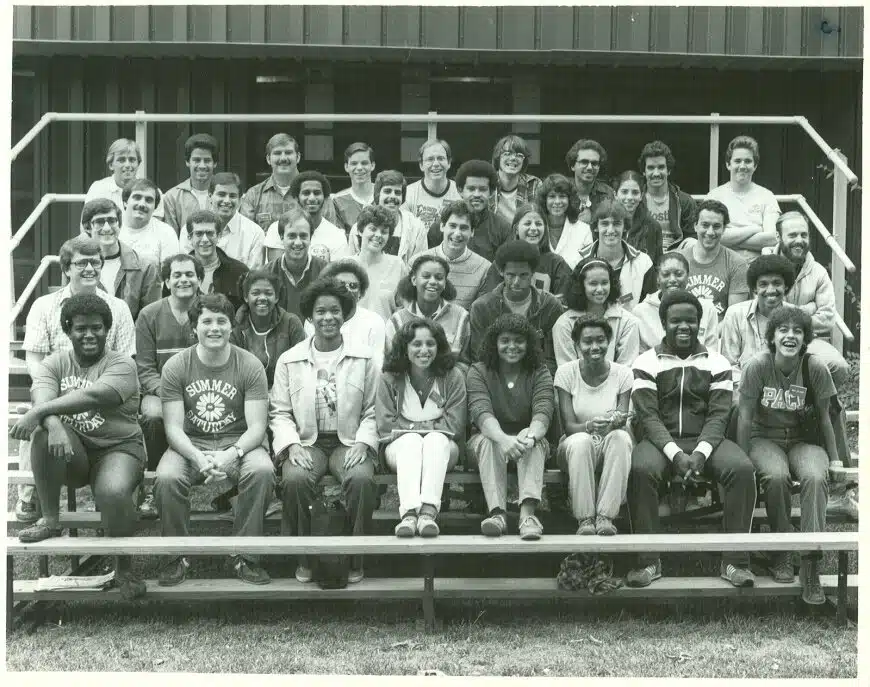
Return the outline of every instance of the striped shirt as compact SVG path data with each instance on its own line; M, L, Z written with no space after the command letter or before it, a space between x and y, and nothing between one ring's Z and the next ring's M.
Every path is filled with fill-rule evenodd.
M177 353L188 348L197 342L195 334L189 323L180 324L173 313L169 301L169 297L165 297L143 308L136 322L136 344L138 353L136 361L142 395L160 395L161 387L161 373L166 362Z

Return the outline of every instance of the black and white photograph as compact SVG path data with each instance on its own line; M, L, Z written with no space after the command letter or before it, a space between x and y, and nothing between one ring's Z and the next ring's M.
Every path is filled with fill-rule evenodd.
M626 4L607 4L65 4L9 4L3 11L3 97L12 118L0 216L9 225L7 403L6 672L69 674L88 681L123 672L133 679L232 679L232 675L477 678L858 680L869 665L859 660L859 456L862 331L862 218L865 7L859 2L760 4Z

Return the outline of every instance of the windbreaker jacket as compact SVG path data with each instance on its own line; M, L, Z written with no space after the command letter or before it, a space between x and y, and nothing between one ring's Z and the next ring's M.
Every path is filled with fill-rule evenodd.
M657 288L654 264L650 256L622 240L623 249L625 256L621 267L618 271L621 289L620 305L630 311L649 293L654 292ZM581 260L597 254L599 242L597 238L593 243L580 250Z
M244 303L241 293L242 280L249 270L245 264L228 256L221 248L215 247L221 263L214 272L212 284L214 293L223 293L229 300L237 311ZM165 298L170 295L168 288L164 284L162 293ZM194 255L196 251L190 251L189 255Z
M630 367L639 355L639 325L636 317L616 303L609 305L604 313L604 317L611 326L613 333L606 355L607 359ZM557 366L580 358L574 343L571 334L575 322L583 313L569 308L559 317L551 332Z
M826 269L815 260L809 251L796 277L794 284L785 297L785 301L795 305L811 315L814 330L820 332L829 332L834 325L834 314L836 310L835 292L831 278ZM781 244L775 246L762 249L762 254L777 254L782 255Z
M293 443L311 447L318 439L318 430L315 406L316 402L317 374L311 349L314 340L311 336L284 353L277 361L274 381L270 394L269 426L273 435L273 450L275 456ZM337 363L336 374L337 402L337 435L340 442L347 447L361 441L376 452L378 448L378 438L375 414L375 400L379 375L368 347L345 339L343 351Z
M663 342L639 356L633 367L634 379L631 398L636 415L635 427L639 441L645 437L670 460L681 450L674 440L681 439L697 440L696 449L708 458L724 438L731 408L733 389L731 367L725 357L697 343L694 352L685 358L680 358Z
M664 252L675 250L680 243L687 238L696 238L696 233L694 228L696 211L696 202L691 196L683 191L675 184L669 182L669 213L670 227L676 238L670 246L664 247Z
M640 351L643 352L661 343L664 336L664 329L660 319L659 310L661 299L661 290L647 296L642 303L638 304L631 313L638 319L640 335ZM714 303L708 298L698 298L702 306L702 316L699 325L698 339L708 350L718 350L719 344L719 328L718 315Z
M279 306L275 308L265 337L255 334L249 314L249 306L245 303L237 311L235 323L230 338L230 342L252 353L263 363L266 372L269 388L273 385L276 363L282 354L306 338L302 323L296 315L289 313Z

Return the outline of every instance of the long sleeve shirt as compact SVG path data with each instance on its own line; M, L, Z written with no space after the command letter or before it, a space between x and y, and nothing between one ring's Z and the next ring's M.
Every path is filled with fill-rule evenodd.
M466 379L466 385L468 397L468 421L479 430L483 417L488 414L493 415L505 433L514 434L529 426L533 419L538 419L548 427L552 420L555 404L553 378L546 366L542 365L533 371L523 370L513 388L509 387L498 371L489 369L481 361L471 366Z

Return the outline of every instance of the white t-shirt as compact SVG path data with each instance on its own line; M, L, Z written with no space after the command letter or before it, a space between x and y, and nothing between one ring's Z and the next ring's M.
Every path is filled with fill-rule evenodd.
M196 198L200 209L203 210L208 209L208 201L209 193L207 189L202 191L191 188L192 193Z
M327 220L323 218L311 238L311 249L319 245L325 247L329 252L329 261L335 261L346 257L350 257L351 253L346 236L344 231ZM267 229L264 244L265 248L283 250L284 246L278 233L278 221L271 224Z
M341 333L344 340L349 340L358 343L364 342L371 353L377 369L381 368L384 358L386 342L386 323L382 317L368 309L358 305L354 314L350 319L345 321L341 328ZM312 322L306 319L303 326L306 336L313 336L315 332Z
M95 199L104 198L111 199L122 212L124 208L122 198L123 189L116 183L113 176L109 176L92 183L86 194L85 203ZM162 220L164 216L164 211L163 192L159 190L161 198L152 216Z
M219 260L209 266L204 267L204 277L200 285L200 291L204 294L208 294L212 293L214 272L221 265Z
M116 277L120 269L121 264L120 255L112 259L104 260L100 276L100 280L107 292L114 295L114 285Z
M343 346L331 351L324 352L319 350L312 344L311 349L316 370L317 382L315 408L319 432L337 432L337 389L335 376L338 360L342 352Z
M122 226L119 235L119 240L136 251L143 259L155 261L159 267L163 259L180 252L179 240L177 234L171 226L152 216L152 218L146 226L140 229L133 229L127 226Z
M428 230L439 216L442 209L445 205L462 198L458 190L454 181L450 180L444 193L440 195L432 195L423 185L422 179L407 186L405 202L402 207L408 210L422 221Z
M631 390L633 383L633 373L630 367L611 361L608 377L600 384L594 387L587 384L580 373L580 360L574 360L558 366L554 380L555 388L564 390L572 396L572 407L578 422L582 423L601 415L608 414L617 408L617 399L620 394Z
M562 257L572 270L581 261L580 250L593 243L593 238L590 226L578 218L576 222L570 222L566 219L557 246L553 246L551 240L551 250Z
M776 220L782 212L773 193L766 188L752 183L747 193L735 194L730 181L708 192L707 198L718 200L727 206L729 214L729 223L726 228L731 229L739 229L754 228L758 231L762 231L774 234ZM744 249L736 249L737 253L750 262L760 255L760 251L755 251Z

